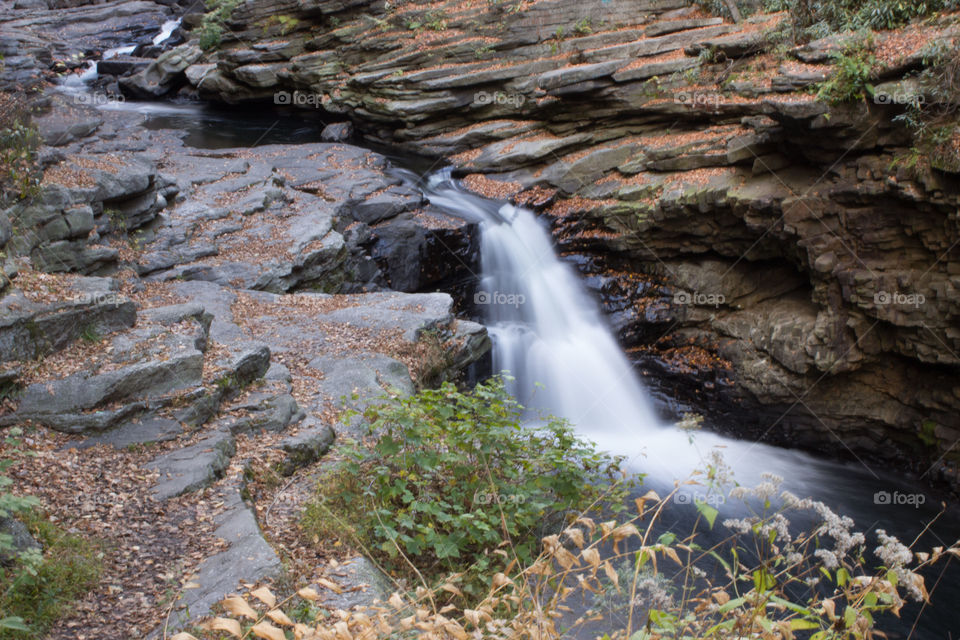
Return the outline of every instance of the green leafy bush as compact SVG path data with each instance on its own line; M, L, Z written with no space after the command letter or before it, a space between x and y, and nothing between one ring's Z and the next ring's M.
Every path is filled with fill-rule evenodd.
M208 10L201 22L199 29L199 38L198 45L205 50L214 48L220 44L224 31L227 30L226 23L231 17L235 8L240 4L240 0L207 0L206 6Z
M0 620L18 619L22 622L5 630L0 623L0 639L37 640L44 637L58 619L67 613L69 606L96 585L102 572L102 553L99 547L87 540L64 531L33 510L23 520L44 549L42 556L38 551L34 552L35 557L27 563L21 563L10 568L0 568L0 584L6 585L0 593Z
M716 448L703 469L662 497L651 490L632 501L637 510L600 523L584 515L542 540L542 550L532 563L510 575L495 574L484 598L465 607L439 598L451 585L392 594L386 602L326 616L304 617L303 637L335 638L348 637L391 640L399 638L531 638L548 639L602 637L607 640L868 640L887 636L879 628L881 619L903 615L907 602L921 604L921 616L932 604L924 577L938 562L942 566L960 556L960 541L923 552L904 544L880 528L871 533L857 530L853 519L833 511L826 504L781 490L782 478L768 473L753 489L736 485L731 471ZM280 601L260 588L260 595L232 598L223 605L234 621L259 637L282 637L283 632L270 623L281 618L277 610L310 615L317 593L309 588ZM221 640L225 622L215 620L198 625L199 638ZM738 501L735 512L742 517L722 519L709 500ZM678 499L692 485L702 487L706 501ZM665 530L685 521L691 524L680 534ZM695 518L692 522L679 515L680 510Z
M597 452L590 444L576 437L568 424L554 418L532 425L523 423L520 406L506 393L502 379L495 378L464 394L449 383L366 411L374 438L370 447L355 445L342 449L343 460L320 482L317 500L308 508L303 524L307 531L325 536L351 526L358 541L378 560L394 570L409 572L408 557L421 575L431 579L448 573L459 574L461 591L473 596L486 592L492 575L513 565L526 566L540 553L540 538L551 528L561 528L567 516L595 508L602 494L610 504L622 504L630 483L624 482L618 459Z
M820 85L817 97L832 104L839 104L852 101L861 100L865 95L872 96L874 91L873 83L877 62L872 50L873 45L871 38L867 37L858 40L845 48L843 52L834 56L834 70L830 77Z
M923 59L924 67L913 80L917 98L908 102L904 113L894 118L908 125L914 135L913 159L923 160L932 168L952 173L960 173L960 38L936 40L928 46Z

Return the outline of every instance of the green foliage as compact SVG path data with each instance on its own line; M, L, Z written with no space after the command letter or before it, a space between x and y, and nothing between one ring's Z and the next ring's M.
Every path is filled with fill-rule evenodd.
M411 30L429 29L436 31L444 31L447 27L447 21L446 14L440 10L432 10L427 12L422 18L411 19L406 22L406 27Z
M897 28L916 18L927 16L940 11L960 9L959 0L765 0L764 8L769 11L789 11L797 40L807 40L822 37L831 33L862 29L882 30Z
M43 546L45 552L34 551L11 567L0 567L0 584L4 585L0 591L0 640L38 640L46 636L47 632L66 611L71 603L85 594L98 583L102 570L102 553L97 545L62 530L36 512L30 512L23 519L34 536ZM4 626L4 621L19 620L21 624Z
M695 0L695 4L706 12L716 16L732 19L734 18L731 12L731 6L735 6L741 18L747 17L757 10L759 3L754 0Z
M30 116L22 98L7 94L0 96L0 205L13 200L20 200L34 197L39 193L40 187L41 172L36 160L36 151L40 144L39 134L36 129L30 122Z
M579 35L588 35L592 33L594 29L593 28L592 19L589 17L585 17L576 23L573 28L573 32Z
M484 56L493 52L494 48L489 45L484 45L475 49L475 56L478 60L484 57Z
M550 529L561 526L567 516L592 509L605 490L605 501L620 506L631 483L623 482L618 459L596 452L590 444L577 438L568 424L553 418L533 426L521 420L521 408L505 390L503 380L495 378L464 394L449 383L366 411L374 441L370 447L348 446L341 450L342 460L320 483L317 498L307 511L303 524L307 532L322 534L352 526L359 542L383 564L397 571L409 571L406 557L416 565L418 573L432 579L448 573L459 574L461 591L472 597L485 592L494 573L507 570L515 558L521 567L529 565L540 551L540 538Z
M11 478L6 475L6 471L14 464L14 460L9 456L0 457L0 518L8 518L29 513L34 508L40 504L33 496L18 496L9 491L13 483ZM11 427L4 438L4 445L11 453L19 453L20 440L19 439L23 432L19 427ZM0 534L0 554L9 554L14 551L13 542L9 535Z
M202 49L207 50L217 47L221 42L224 31L227 30L226 23L231 17L235 8L240 4L241 0L207 0L206 6L208 10L201 22L199 29L199 45Z
M931 605L923 574L936 576L931 567L960 556L960 542L922 554L879 529L872 534L855 530L854 519L837 514L825 504L781 490L781 478L767 473L755 488L736 486L719 450L712 451L707 466L662 498L652 490L633 500L636 510L599 523L585 514L542 540L542 551L533 562L507 576L495 575L482 601L450 602L440 596L456 590L457 576L430 588L397 592L387 602L328 616L314 616L315 591L306 590L275 604L248 597L228 613L244 628L268 619L277 620L277 608L307 625L319 637L417 638L564 638L597 637L600 626L608 630L605 640L866 640L884 636L878 627L881 617L902 616L907 601ZM690 509L680 497L692 485L705 487L707 500L729 498L743 503L734 509L743 516L714 522L715 531L728 531L721 541L713 534L705 545L700 543L701 522L709 526L717 511L695 501L699 514L688 530L676 533L664 530L686 520L677 510ZM379 478L373 473L354 482L373 491ZM878 568L867 564L868 548L882 563ZM198 638L220 640L222 636L199 629ZM796 515L811 525L802 527L790 521ZM456 417L461 405L450 402L451 417ZM364 504L356 506L359 527L361 522ZM391 455L402 455L403 446Z
M95 325L92 323L84 327L80 335L81 339L87 342L94 343L99 342L102 338Z
M279 26L280 35L287 35L298 27L301 21L295 17L288 15L272 15L261 22L265 33L272 27Z
M907 101L905 112L894 119L906 124L914 134L914 146L904 164L915 171L929 167L949 173L960 173L960 47L960 38L938 40L929 44L923 58L924 68L913 79L913 89L917 94L914 99Z
M864 37L849 45L840 53L834 55L834 70L830 77L820 85L817 95L818 99L823 100L831 104L840 104L860 100L866 95L872 96L874 91L872 81L875 77L877 64L876 59L872 52L873 44L871 37Z

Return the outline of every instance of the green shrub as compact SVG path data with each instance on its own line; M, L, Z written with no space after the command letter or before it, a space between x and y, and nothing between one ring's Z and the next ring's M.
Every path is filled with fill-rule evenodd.
M396 571L410 573L407 557L416 565L417 572L430 580L449 573L461 574L460 587L469 597L485 593L492 575L513 565L526 566L540 553L540 539L549 529L562 527L567 516L592 509L606 490L605 502L621 505L629 487L619 469L619 459L596 452L590 444L576 437L568 424L556 419L543 420L535 426L523 423L520 407L505 390L503 380L496 378L462 394L451 383L370 409L365 413L374 440L368 448L355 445L342 448L343 460L320 481L317 499L308 507L303 524L307 532L321 536L342 535L345 527L352 528L356 538L379 562Z
M0 596L0 619L20 618L27 630L0 629L0 639L41 639L56 621L65 614L72 603L84 595L98 583L102 570L102 553L99 547L80 537L67 533L53 524L39 513L32 512L23 518L34 537L43 545L43 556L35 552L37 557L28 563L22 563L10 568L0 568L0 584L6 585Z
M226 23L230 19L235 8L240 4L241 0L207 0L206 6L208 10L201 21L198 44L204 50L215 48L220 44L224 31L227 30Z
M820 85L817 95L818 99L834 104L839 104L852 101L861 100L865 95L872 96L874 91L873 81L877 64L876 59L872 52L873 40L867 37L858 40L845 48L843 52L834 55L834 68L830 77Z
M30 121L30 115L24 97L10 94L1 94L0 99L0 205L12 200L26 199L38 194L41 175L40 169L36 161L36 151L40 144L39 134Z
M960 47L960 38L936 40L928 46L924 56L924 68L915 78L915 90L919 92L917 98L907 102L906 111L894 119L905 123L913 131L914 145L911 155L938 170L960 174Z
M637 512L599 523L586 515L542 540L542 551L534 562L509 576L494 575L487 595L469 609L436 597L451 585L390 595L388 602L325 616L309 616L318 593L308 588L278 603L270 593L225 602L228 615L243 625L257 624L265 638L280 609L306 620L303 637L381 639L416 638L536 638L547 639L601 637L607 640L865 640L886 637L878 628L881 619L901 615L906 602L921 603L921 615L932 605L923 574L960 556L960 541L923 553L881 530L857 531L854 519L835 512L822 502L801 498L781 489L782 478L767 473L755 488L738 487L719 450L713 450L706 467L662 498L651 490L633 501ZM719 511L708 503L728 499L741 503L734 508L741 517L719 520ZM203 640L222 640L222 621L197 630ZM690 485L702 487L702 497L687 506L680 498ZM667 531L678 524L685 528L680 534ZM797 516L809 527L790 521ZM268 637L283 637L280 629Z

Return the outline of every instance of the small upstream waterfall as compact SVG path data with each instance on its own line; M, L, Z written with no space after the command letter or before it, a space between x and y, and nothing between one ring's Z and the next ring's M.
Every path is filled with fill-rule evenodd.
M65 77L60 86L61 92L76 95L89 91L89 85L98 78L97 60L90 60L84 67L82 72L78 74L71 74ZM151 41L152 45L157 46L168 40L181 23L181 18L165 21L156 36ZM108 60L120 56L125 56L134 52L139 46L135 43L130 43L109 49L103 52L101 59Z
M163 24L159 33L153 38L152 43L154 46L159 45L168 39L176 28L181 24L181 18L167 21Z

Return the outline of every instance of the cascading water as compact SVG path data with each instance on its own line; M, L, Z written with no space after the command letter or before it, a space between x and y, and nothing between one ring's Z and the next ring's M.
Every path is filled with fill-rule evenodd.
M639 435L658 428L658 422L632 369L604 323L594 302L587 296L573 271L556 257L548 233L529 210L473 198L474 207L484 216L481 248L482 274L475 302L484 307L488 330L494 342L493 362L496 371L508 371L513 377L511 391L525 406L546 411L566 419L607 449L625 444L617 441L627 433ZM462 209L464 201L471 198L447 181L445 189L435 188L430 200L447 208ZM442 173L434 181L441 185L445 177Z
M492 338L494 371L507 371L512 377L510 390L524 406L569 419L579 433L609 452L626 456L628 467L653 473L662 483L683 478L703 462L703 454L712 447L730 448L734 442L709 433L698 434L696 444L691 444L688 435L665 424L656 417L645 389L606 325L595 302L586 293L575 272L555 254L549 233L529 210L475 196L459 187L446 169L430 177L425 188L431 203L457 216L479 222L481 230L481 270L475 302L483 309L487 328ZM769 460L800 455L761 445L749 445L765 451ZM746 479L759 479L751 464Z
M181 18L166 21L162 26L160 31L152 40L153 45L159 45L169 38L173 32L181 23Z

